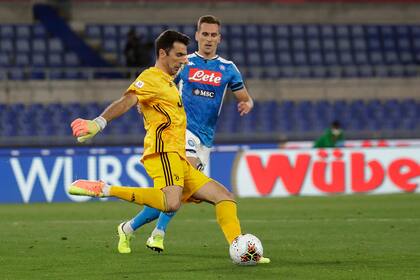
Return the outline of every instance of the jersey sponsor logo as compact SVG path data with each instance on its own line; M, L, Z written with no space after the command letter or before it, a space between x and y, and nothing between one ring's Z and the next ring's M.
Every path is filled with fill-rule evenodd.
M194 147L195 146L195 142L191 139L190 138L187 142L189 146Z
M141 88L144 86L144 82L143 82L139 80L140 81L135 82L134 85L136 87L140 89Z
M214 98L215 94L213 91L210 91L196 88L192 90L193 94L193 95L205 97L210 98Z
M220 86L222 77L222 73L214 71L198 69L199 68L190 68L189 73L189 78L188 76L189 81L195 82L199 82L203 84L206 84L216 86Z

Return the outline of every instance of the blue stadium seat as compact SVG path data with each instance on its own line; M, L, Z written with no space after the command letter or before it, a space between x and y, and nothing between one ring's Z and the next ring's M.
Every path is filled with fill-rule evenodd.
M107 39L110 38L117 38L119 34L118 35L118 30L117 26L108 24L103 26L103 37Z
M119 36L120 41L121 39L125 39L127 36L128 32L132 29L134 29L134 26L130 25L119 25L121 26L116 26L117 30L118 29L117 33Z
M14 26L12 25L0 25L0 37L1 37L3 41L3 39L11 39L15 37L15 33Z
M337 47L339 51L349 51L351 47L351 43L350 39L346 38L341 38L337 40Z
M318 25L307 25L306 28L306 37L309 38L318 38L319 34L320 34L319 27Z
M44 26L41 24L36 24L32 26L32 36L35 38L46 38L47 34L47 33Z
M144 25L138 25L136 26L135 27L135 33L139 36L143 36L145 38L149 38L147 39L154 38L152 36L151 30L148 26ZM160 34L161 27L157 27L159 28L154 31L155 32L160 32L157 34Z
M262 58L264 66L276 66L276 56L275 52L269 52L267 51L262 53Z
M336 49L336 43L334 39L332 38L327 38L323 40L323 50L331 51Z
M373 51L369 53L369 60L371 64L376 65L380 65L384 64L383 55L381 51Z
M338 52L339 56L339 60L342 65L352 65L354 64L353 61L352 53L347 51L340 51L342 52Z
M367 47L368 45L369 50L379 51L381 48L381 43L380 39L375 37L370 37L372 38L368 38L367 43Z
M290 53L288 52L280 52L278 56L278 63L281 65L291 65L292 63L292 57Z
M0 53L0 66L2 67L6 67L11 66L10 57L8 54L4 53Z
M365 33L368 39L369 38L378 38L380 37L380 33L379 28L377 25L366 25L365 28Z
M275 47L274 42L272 39L273 38L262 38L261 43L261 49L264 51L274 51Z
M259 52L248 52L247 59L247 64L251 66L261 66L262 64L262 60Z
M338 63L337 53L334 51L326 51L328 52L324 52L324 63L327 65L337 65Z
M295 38L303 38L305 34L305 31L304 26L300 25L292 25L290 29L291 33L291 35Z
M388 51L384 53L385 59L386 64L395 64L399 63L399 61L397 53L394 51Z
M259 40L256 39L258 38L247 38L249 39L245 40L246 44L246 48L248 52L253 52L259 49L260 44Z
M321 25L320 30L321 28L321 38L322 36L325 40L326 37L334 37L335 35L334 29L332 25Z
M383 25L379 27L382 38L393 38L395 36L394 27L390 25Z
M321 42L319 38L308 38L307 41L307 47L309 51L317 51L321 49Z
M109 52L113 53L117 51L118 50L118 46L117 41L113 38L104 38L103 44L103 48L105 52Z
M25 53L17 53L15 57L15 65L23 67L28 66L32 63L30 63L29 55Z
M272 25L265 24L260 26L261 37L264 38L272 39L274 36L274 30Z
M258 25L252 24L248 25L245 25L244 28L245 36L247 36L249 38L254 38L258 37L260 32L259 33Z
M287 50L287 52L290 48L289 40L288 40L284 38L279 38L281 39L277 39L276 42L277 49L279 52Z
M337 37L349 37L350 35L350 31L348 26L344 25L337 25L336 28L335 32Z
M241 25L236 24L234 25L230 25L229 31L230 37L235 38L239 37L243 37L244 35L243 26Z
M63 52L64 50L63 44L62 43L60 39L56 38L50 38L48 42L48 47L50 52Z
M302 51L295 51L293 54L293 58L294 64L299 65L307 65L307 57L306 52Z
M88 25L86 28L85 32L87 37L90 38L95 39L99 39L102 35L102 26L98 25Z
M350 28L351 31L350 32L353 38L360 37L364 37L364 29L362 25L351 25Z
M311 65L321 65L323 64L323 60L322 53L318 51L310 51L309 54L309 61Z
M191 38L193 39L196 31L196 27L195 26L190 24L185 24L187 25L181 25L181 32L182 32L187 35ZM222 34L223 37L226 34Z
M229 47L230 45L231 50L236 52L237 51L242 50L245 44L245 43L242 37L236 37L234 38L230 38L229 43Z
M26 39L28 40L31 36L31 26L29 25L18 25L14 28L16 28L16 36L17 38Z
M355 52L354 55L354 60L355 64L360 65L364 65L369 64L368 58L366 53L363 51L359 51L361 52Z
M289 33L290 35L289 27L286 25L279 25L275 26L275 33L278 38L286 38L290 36Z
M61 54L55 53L50 53L48 56L48 65L52 67L62 67L63 65L63 59Z
M33 53L32 58L32 62L33 66L38 67L45 67L47 65L46 60L46 56L43 54L37 53Z
M293 50L297 51L301 51L305 49L305 40L302 38L295 38L291 40L291 45L293 49Z
M71 52L67 52L69 53L65 53L64 58L64 64L67 66L73 67L80 66L80 62L79 57L75 54L77 53Z
M46 52L47 48L46 45L46 41L43 39L34 39L32 42L32 51L35 52Z
M16 42L16 51L19 52L30 52L30 45L28 40L26 39L18 39Z
M404 25L400 24L402 25L396 25L395 27L395 31L398 37L408 37L409 35L409 27L408 25Z
M409 38L399 38L397 41L398 50L400 51L404 51L411 52L411 43Z
M3 40L3 37L0 41L0 51L3 52L13 52L14 50L14 44L12 39L8 39L4 38Z
M353 48L358 51L365 51L367 47L366 45L366 41L362 38L354 38L353 41Z

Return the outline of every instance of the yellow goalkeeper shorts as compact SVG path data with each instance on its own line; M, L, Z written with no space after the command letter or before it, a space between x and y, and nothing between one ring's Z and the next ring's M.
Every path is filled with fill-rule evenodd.
M208 177L201 172L195 169L188 161L181 157L175 152L166 152L162 153L155 153L144 158L144 166L149 176L153 179L154 187L160 189L165 187L174 185L183 187L182 199L183 203L189 201L192 195L208 182L212 181L212 179Z

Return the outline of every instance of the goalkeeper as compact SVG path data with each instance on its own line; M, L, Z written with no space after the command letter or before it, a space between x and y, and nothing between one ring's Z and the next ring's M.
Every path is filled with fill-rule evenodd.
M181 33L169 30L162 33L156 40L156 66L143 71L120 99L112 103L99 117L92 121L81 119L77 119L71 124L74 136L78 137L78 141L82 142L96 135L100 130L104 129L108 122L122 115L135 105L139 105L144 116L146 133L142 161L148 174L154 180L154 188L136 188L108 185L101 181L76 180L69 188L69 194L100 197L109 196L117 197L127 201L155 208L165 212L177 211L183 203L191 200L205 201L215 205L217 221L223 232L228 243L231 244L234 239L242 233L237 215L236 203L232 194L226 188L197 170L186 160L185 147L186 116L181 97L173 81L173 77L188 60L186 51L189 38Z
M221 39L220 28L220 21L212 15L199 17L197 25L196 39L198 43L198 51L188 56L189 63L177 74L175 81L179 86L182 96L188 121L186 135L186 155L189 162L198 170L203 171L208 162L216 125L227 88L230 88L238 101L238 111L241 116L249 113L253 107L253 102L244 85L242 77L235 64L218 56L216 52ZM131 252L129 236L143 225L159 218L156 226L146 243L147 247L158 252L164 251L164 240L166 229L175 212L167 213L145 206L141 212L131 220L121 224L118 230L120 239L118 249L120 253ZM213 76L213 79L205 79L204 75Z

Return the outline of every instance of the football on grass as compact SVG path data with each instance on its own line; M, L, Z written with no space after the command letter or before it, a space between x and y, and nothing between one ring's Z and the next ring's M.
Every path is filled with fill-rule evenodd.
M263 247L260 240L255 236L251 234L243 234L235 238L231 245L229 250L230 256L232 260L235 264L242 265L253 265L257 264L258 260L263 256Z

